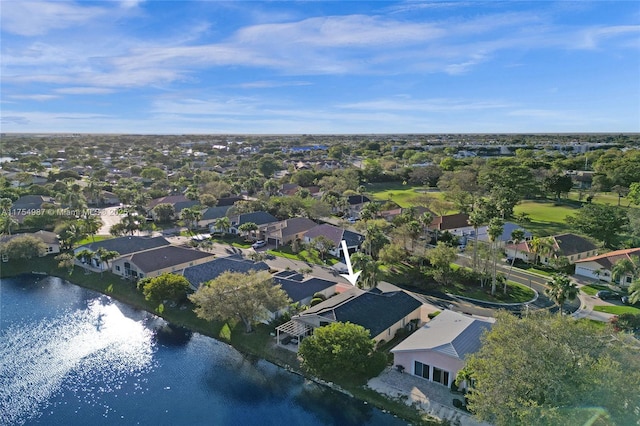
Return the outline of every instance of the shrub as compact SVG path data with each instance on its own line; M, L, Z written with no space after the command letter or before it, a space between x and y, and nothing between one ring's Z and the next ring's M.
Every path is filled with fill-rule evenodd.
M323 299L314 297L315 298L312 298L310 302L310 306L312 307L318 304L323 302L324 301Z

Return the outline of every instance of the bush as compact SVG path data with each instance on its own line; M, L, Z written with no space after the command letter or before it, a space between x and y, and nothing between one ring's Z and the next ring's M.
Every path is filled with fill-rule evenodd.
M324 301L323 299L314 297L315 298L312 298L310 302L310 306L312 307L318 304L323 302Z
M429 313L428 316L429 319L433 319L434 318L442 312L440 311L434 311L436 312Z

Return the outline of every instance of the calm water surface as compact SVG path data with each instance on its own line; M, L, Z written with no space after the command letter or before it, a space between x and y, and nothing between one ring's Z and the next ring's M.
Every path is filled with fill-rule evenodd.
M202 335L171 332L163 320L57 278L41 276L23 276L2 281L0 285L0 424L89 425L333 425L401 425L407 423L358 401L305 380L265 361L245 357L227 345Z

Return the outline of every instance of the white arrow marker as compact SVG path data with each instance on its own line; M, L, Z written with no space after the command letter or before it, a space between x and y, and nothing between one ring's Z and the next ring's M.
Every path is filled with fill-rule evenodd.
M345 260L348 270L348 274L341 274L341 276L345 277L351 284L355 286L358 278L362 271L355 272L354 274L353 269L351 262L350 257L347 246L346 241L342 240L341 242L342 248L344 254Z

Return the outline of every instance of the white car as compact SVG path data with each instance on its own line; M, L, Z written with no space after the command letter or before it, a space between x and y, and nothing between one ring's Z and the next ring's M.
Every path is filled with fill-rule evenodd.
M252 248L255 249L257 249L266 246L266 242L262 240L259 240L252 244Z

